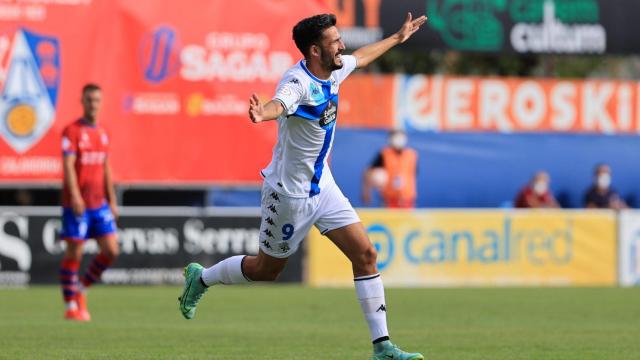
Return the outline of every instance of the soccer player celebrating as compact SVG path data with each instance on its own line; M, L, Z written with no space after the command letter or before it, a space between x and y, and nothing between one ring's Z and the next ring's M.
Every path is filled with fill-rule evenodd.
M90 315L86 308L85 290L100 279L101 275L112 263L118 254L119 250L116 234L115 216L117 212L116 200L108 158L109 139L105 131L97 125L97 117L102 101L102 93L100 87L94 84L88 84L83 87L81 101L84 113L83 117L64 128L62 140L64 176L63 193L62 237L66 242L66 249L60 268L60 281L66 306L65 319L81 321L90 321ZM84 244L88 238L94 238L99 245L100 253L95 257L82 277L77 278Z
M410 12L400 30L392 36L354 51L352 55L342 55L345 46L336 27L336 17L330 14L317 15L300 21L293 29L293 39L304 58L285 73L272 100L263 105L254 93L249 102L249 118L255 123L277 119L279 128L277 143L274 148L271 163L262 172L264 179L262 191L262 220L260 238L260 250L257 256L233 256L205 269L195 262L185 267L185 287L180 299L180 310L186 319L194 318L197 303L210 286L218 284L237 284L252 281L272 281L279 275L287 262L287 258L296 251L313 224L333 242L352 263L356 293L369 328L373 347L373 359L424 359L421 354L404 352L390 342L386 321L386 310L383 284L376 266L376 253L356 212L335 183L327 162L336 126L339 86L354 69L366 66L394 46L404 42L426 22L426 16L413 20Z

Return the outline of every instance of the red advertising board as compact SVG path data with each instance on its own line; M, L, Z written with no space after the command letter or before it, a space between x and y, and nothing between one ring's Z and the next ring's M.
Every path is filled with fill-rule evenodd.
M3 1L0 6L0 183L14 183L34 181L51 182L61 178L60 136L63 127L81 115L80 90L86 82L96 82L103 88L105 100L99 121L109 132L112 146L111 161L117 181L123 183L239 183L259 181L259 169L268 163L276 131L274 123L252 125L246 116L248 99L253 91L266 100L270 97L281 74L301 57L291 39L291 28L302 17L326 11L322 1L248 1L237 2L202 0L177 1L167 0L66 0L36 1Z
M0 184L59 181L61 176L61 129L81 115L80 90L86 82L97 82L105 92L100 122L110 134L112 163L116 182L132 184L236 184L259 182L259 169L267 165L276 136L276 123L250 124L247 113L249 95L255 91L264 101L270 98L282 73L301 57L290 36L293 25L305 16L335 10L348 33L356 23L355 1L246 0L238 3L219 0L0 0ZM339 126L388 129L396 126L417 131L470 132L546 132L612 134L638 134L640 130L640 85L636 82L485 78L355 74L341 89ZM365 1L366 24L372 32L379 24L373 20L382 14L374 1Z

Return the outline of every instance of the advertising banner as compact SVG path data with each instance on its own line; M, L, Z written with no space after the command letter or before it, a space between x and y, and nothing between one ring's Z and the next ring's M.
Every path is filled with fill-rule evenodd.
M640 53L640 44L629 40L629 34L637 33L638 27L635 15L640 11L640 2L624 0L407 0L403 1L387 0L328 0L331 10L338 14L339 24L345 28L343 35L348 46L356 47L392 34L398 30L408 11L416 16L426 14L429 19L424 30L419 31L407 41L407 45L427 49L451 49L463 51L531 53L574 54Z
M611 286L616 284L616 222L614 212L545 211L423 211L361 210L360 214L369 236L378 251L378 267L387 286L585 286L589 285ZM329 240L314 232L308 240L307 280L311 286L350 286L354 280L349 262Z
M634 210L625 210L620 212L619 221L619 267L618 271L619 275L619 282L621 286L640 286L640 211Z
M364 44L378 39L401 24L407 10L418 12L432 8L429 26L461 26L475 20L475 15L456 18L455 13L502 7L535 25L542 13L541 2L459 0L421 1L338 0L316 1L268 1L248 0L238 4L224 1L191 0L179 2L167 0L76 0L26 1L9 0L0 3L0 185L40 182L59 183L61 175L61 129L81 116L80 91L85 82L97 82L103 89L104 102L99 122L108 132L110 140L110 159L116 182L123 184L254 184L260 181L259 169L268 164L277 131L275 122L253 125L246 116L248 97L255 92L263 101L270 98L283 71L302 58L291 39L291 27L304 16L330 11L337 12L345 40L354 39ZM531 132L615 134L638 134L640 127L640 93L636 82L593 82L528 79L459 78L353 75L341 90L339 126L381 128L399 126L415 130L465 132L487 131L500 133ZM591 19L607 19L612 10L595 0L557 0L548 2L562 21L580 22L580 28L557 27L580 35ZM478 20L481 31L475 31L483 45L495 27ZM626 18L636 5L624 3L610 8L627 9L615 23L626 26ZM428 29L416 33L416 44L424 44L425 36L439 37L438 33ZM624 41L625 46L635 46L633 41ZM613 31L603 22L607 35ZM607 36L607 46L615 43Z
M205 266L209 266L230 256L244 254L257 255L260 220L259 209L242 212L218 212L214 214L192 209L164 210L161 214L151 209L135 211L135 215L127 215L126 207L118 221L119 233L120 255L112 267L103 276L103 282L111 284L179 284L183 283L182 268L190 262L198 262ZM17 208L10 209L0 208L0 286L23 286L29 284L58 283L58 269L66 244L58 239L61 223L58 208L31 209L27 211ZM301 281L302 251L290 258L286 269L280 277L280 281ZM87 241L82 270L99 250L95 241Z
M121 183L241 183L260 181L259 169L268 163L276 132L276 123L252 125L247 117L248 99L254 91L263 101L270 98L282 73L301 58L291 38L292 26L303 17L327 11L323 1L248 1L238 2L199 0L179 1L165 0L106 0L18 1L0 2L0 163L0 183L14 183L28 181L58 181L61 175L61 134L63 127L82 116L79 91L86 82L95 82L103 88L104 101L99 122L109 132L115 180Z
M354 75L344 86L345 100L350 106L342 111L341 124L351 127L376 128L402 127L409 130L445 132L546 133L630 134L640 134L640 83L629 81L552 80L535 78L502 78L452 77L413 75L391 75L371 77L367 75Z

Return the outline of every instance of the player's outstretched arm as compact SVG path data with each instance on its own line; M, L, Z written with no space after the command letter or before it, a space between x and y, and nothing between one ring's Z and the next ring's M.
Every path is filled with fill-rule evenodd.
M353 52L353 56L355 56L357 60L357 68L365 67L394 46L403 43L409 38L427 21L427 17L423 15L413 21L412 14L408 13L405 21L399 31L391 36L380 41L362 47Z
M249 117L253 123L257 123L272 120L278 118L284 111L284 107L280 101L272 100L266 103L267 104L262 104L256 94L254 93L249 100Z

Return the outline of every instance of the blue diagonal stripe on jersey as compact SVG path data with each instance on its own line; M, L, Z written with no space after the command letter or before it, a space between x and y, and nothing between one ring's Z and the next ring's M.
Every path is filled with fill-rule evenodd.
M301 117L310 120L317 120L328 104L328 101L323 103L315 106L311 105L299 105L293 116Z
M324 164L324 160L327 154L332 140L333 134L335 127L335 122L325 129L325 135L323 145L319 155L315 162L314 167L314 174L311 180L311 184L309 196L312 197L319 194L320 192L319 182L322 175Z
M324 102L320 104L316 105L299 105L298 107L292 116L296 116L304 118L310 120L318 120L320 116L325 109L328 105L331 100L336 104L338 104L338 94L327 96Z

